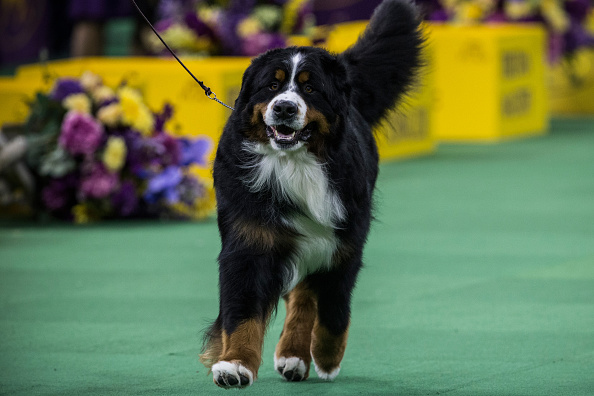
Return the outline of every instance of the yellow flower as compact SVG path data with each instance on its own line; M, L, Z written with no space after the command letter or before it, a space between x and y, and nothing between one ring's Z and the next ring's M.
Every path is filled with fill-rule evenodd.
M526 1L513 1L504 3L505 14L513 20L517 20L529 16L532 10L530 4Z
M106 125L110 127L114 127L118 125L122 118L122 109L119 103L113 103L106 106L100 108L97 113L97 117L99 121Z
M99 104L100 103L113 99L115 96L115 92L110 88L106 86L100 86L92 90L91 94L95 102Z
M237 34L242 38L246 38L252 35L259 33L262 29L261 23L255 18L247 17L242 20L237 27Z
M82 75L80 79L80 82L83 87L88 91L92 91L96 88L102 85L102 81L101 77L89 71L85 71Z
M219 23L222 11L220 7L214 6L212 7L204 6L199 8L198 13L198 18L203 21L209 26L214 27Z
M152 133L154 122L153 116L147 106L143 103L142 98L139 92L129 87L122 87L119 91L120 104L122 109L122 121L126 124L131 126L139 131L144 135L147 136Z
M68 96L64 99L62 103L65 108L70 111L74 111L76 112L89 114L91 109L91 104L89 99L86 94L82 93L74 94Z
M284 7L284 13L280 31L286 34L291 34L296 23L300 9L306 4L307 4L307 0L289 0Z
M193 48L197 39L197 35L189 28L179 24L175 24L166 30L163 35L164 40L172 46L176 48L187 49Z
M120 170L123 166L125 162L127 150L124 139L120 137L111 136L108 140L106 146L102 159L104 164L108 170L112 172L116 172Z
M457 8L457 19L462 22L470 23L479 21L484 15L483 10L478 4L472 3L464 3Z
M196 199L192 205L178 202L169 206L178 214L193 220L202 220L212 215L216 207L216 203L214 189L207 187L202 198Z
M562 6L558 0L543 0L540 5L542 14L544 18L551 26L553 31L557 33L563 33L567 31L570 26L570 22L569 18L563 9Z
M72 213L74 217L74 222L78 224L84 224L88 223L93 220L92 219L92 215L91 215L89 207L85 204L77 204L79 205L75 205L72 209Z

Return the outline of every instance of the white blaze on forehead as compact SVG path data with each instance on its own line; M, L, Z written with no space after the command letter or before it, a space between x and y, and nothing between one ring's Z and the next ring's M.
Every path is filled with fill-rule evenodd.
M291 75L289 80L289 84L287 90L277 95L267 106L264 116L264 122L268 125L274 125L283 124L295 130L300 130L305 127L306 119L307 106L304 100L296 91L296 85L295 81L298 68L303 58L302 53L296 53L291 57L289 66ZM273 110L274 106L281 101L288 101L292 102L296 105L298 110L296 116L289 122L277 120Z
M298 68L300 63L301 63L302 57L301 53L296 53L291 59L291 76L289 82L290 80L289 90L295 90L296 88L295 80Z

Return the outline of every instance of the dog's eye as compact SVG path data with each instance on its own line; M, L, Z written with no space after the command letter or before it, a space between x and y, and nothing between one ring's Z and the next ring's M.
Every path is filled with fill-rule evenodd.
M312 86L308 84L304 86L304 91L307 93L312 93L314 91Z
M270 90L274 91L278 90L279 86L279 83L275 81L276 82L272 82L269 86Z

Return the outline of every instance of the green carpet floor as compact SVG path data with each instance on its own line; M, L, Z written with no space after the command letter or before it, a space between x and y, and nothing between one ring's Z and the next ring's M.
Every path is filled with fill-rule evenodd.
M281 309L267 336L259 379L252 388L241 391L247 395L594 395L594 120L554 120L549 136L494 145L443 146L431 157L382 165L379 183L377 218L366 251L366 264L355 292L350 338L341 373L333 384L319 381L314 373L306 383L285 383L273 370L272 355L285 312ZM223 394L197 360L203 327L216 316L217 296L216 258L219 244L216 223L119 223L81 226L2 223L0 231L0 395L198 395Z

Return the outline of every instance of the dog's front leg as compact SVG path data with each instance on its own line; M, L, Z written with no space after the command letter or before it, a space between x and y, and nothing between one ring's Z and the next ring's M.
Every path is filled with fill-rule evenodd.
M218 386L226 388L250 386L257 377L258 369L261 363L262 344L270 315L281 294L282 281L274 277L270 267L274 265L274 258L267 255L252 255L235 251L231 254L222 253L219 259L220 269L220 312L218 320L220 324L220 353L212 366L213 380Z
M300 381L308 379L311 360L310 350L312 329L316 318L317 308L317 297L308 287L306 283L302 282L296 286L293 290L284 297L286 305L286 318L279 342L276 347L274 358L275 368L287 381Z

